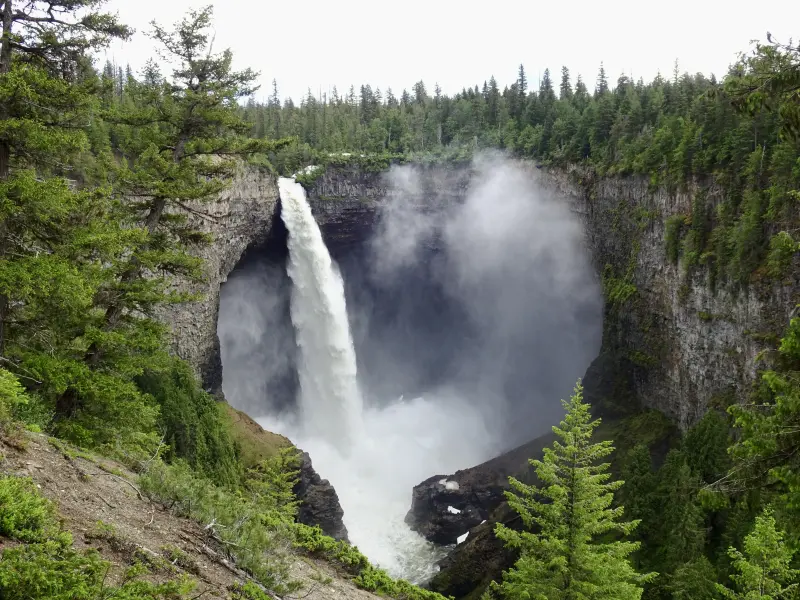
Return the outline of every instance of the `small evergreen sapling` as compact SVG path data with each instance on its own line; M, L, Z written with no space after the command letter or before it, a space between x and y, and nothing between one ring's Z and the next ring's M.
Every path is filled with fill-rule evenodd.
M744 553L731 547L728 551L737 574L731 576L735 590L717 583L717 590L726 598L733 600L775 600L789 597L790 592L796 591L798 583L794 583L798 576L798 571L790 567L795 550L785 543L783 533L776 527L776 523L772 510L768 506L756 520L754 530L744 539Z

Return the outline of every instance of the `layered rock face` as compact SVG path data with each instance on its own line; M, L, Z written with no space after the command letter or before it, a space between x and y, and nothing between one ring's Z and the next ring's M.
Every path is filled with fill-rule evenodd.
M324 533L338 540L348 540L348 533L343 521L344 512L340 505L337 493L328 480L322 479L313 467L309 453L303 452L299 479L294 489L294 493L301 501L298 511L297 520L302 523L313 526L318 525Z
M176 280L175 289L201 295L197 301L164 307L158 316L171 327L173 347L177 355L186 360L195 368L207 390L221 397L222 369L217 331L220 286L227 278L247 248L266 239L278 207L278 191L276 179L267 172L255 168L242 166L235 180L217 199L193 206L204 214L189 215L189 219L196 228L212 236L212 243L197 249L196 254L204 260L205 281L199 284Z
M706 268L696 268L688 275L684 264L673 265L668 258L665 239L665 222L671 215L690 215L697 188L674 192L662 189L652 190L644 178L606 178L595 180L578 168L567 170L540 170L539 179L544 186L568 200L584 221L587 239L598 272L603 275L608 296L609 284L624 282L631 285L632 294L623 303L607 300L602 353L612 356L618 372L631 382L631 401L658 410L669 416L684 430L695 424L712 404L730 391L743 398L765 364L759 362L759 354L770 347L768 340L781 336L800 298L800 282L795 278L782 282L755 283L745 288L722 281L713 286ZM722 199L722 191L714 188L705 197L710 212Z

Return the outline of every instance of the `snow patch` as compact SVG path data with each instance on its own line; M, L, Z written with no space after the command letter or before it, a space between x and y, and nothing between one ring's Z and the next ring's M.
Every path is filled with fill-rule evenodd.
M437 482L441 485L446 485L447 483L447 479L445 478L446 479L442 479Z
M449 513L457 515L461 513L462 511L458 509L448 505L447 510Z
M444 483L446 489L449 490L459 490L459 485L457 482L453 481L446 481L445 485Z
M461 544L462 543L467 539L469 535L469 531L465 533L457 538L457 544Z

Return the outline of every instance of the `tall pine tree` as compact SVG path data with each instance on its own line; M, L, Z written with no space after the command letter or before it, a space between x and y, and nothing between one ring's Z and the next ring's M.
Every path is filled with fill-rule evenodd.
M505 573L502 583L492 588L507 599L570 600L589 598L596 600L638 600L642 594L642 584L654 578L656 574L639 575L630 563L630 556L640 544L614 538L631 534L639 521L623 521L623 508L612 508L614 493L622 485L622 481L610 481L609 463L600 462L614 451L611 441L592 443L592 434L600 422L591 418L589 405L582 401L582 388L579 382L569 402L563 402L566 412L565 420L552 429L561 440L545 450L543 459L530 461L537 474L539 485L527 485L511 477L512 492L507 492L509 505L520 515L527 531L517 532L498 523L495 535L522 553L514 568Z

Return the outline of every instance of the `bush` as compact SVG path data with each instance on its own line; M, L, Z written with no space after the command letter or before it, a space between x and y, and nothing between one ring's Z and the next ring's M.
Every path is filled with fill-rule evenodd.
M0 560L0 597L4 600L99 600L113 597L117 600L175 600L185 597L195 585L187 577L156 584L140 579L148 570L141 565L135 565L127 570L118 586L107 587L105 583L111 564L103 559L95 549L80 553L72 548L72 536L62 529L57 520L53 504L39 494L31 479L6 476L0 478L0 534L25 544L3 550Z
M36 487L31 479L11 476L1 476L0 481L0 534L9 538L26 542L40 542L52 537L56 534L58 529L55 525L55 509L50 501L40 496Z
M185 461L177 460L171 465L158 461L141 477L139 483L144 493L180 515L190 517L204 524L210 533L236 561L238 566L251 574L261 585L280 594L299 589L300 583L290 579L288 550L291 546L292 524L296 510L292 489L296 472L290 468L293 448L264 463L257 469L248 471L244 485L235 492L218 486L193 472Z
M783 277L789 269L792 259L797 252L800 245L796 242L789 233L785 231L781 231L770 239L770 246L767 261L767 266L769 275L777 279Z
M354 577L353 581L358 587L380 595L405 600L445 600L445 597L438 593L420 588L404 580L394 580L382 569L374 567L360 551L346 542L337 540L323 534L320 528L297 523L295 527L295 546L311 554L325 559L335 564Z
M164 441L169 447L165 455L167 462L182 458L197 471L221 485L237 485L242 475L237 449L230 431L229 419L213 396L201 389L193 372L187 363L177 358L172 358L162 371L149 371L139 379L138 383L143 392L151 395L160 407L159 427L164 431Z
M673 215L667 218L665 226L665 242L667 259L673 264L677 264L680 257L681 241L682 233L684 228L687 224L687 217L683 215Z
M16 376L5 369L0 368L0 426L7 424L11 419L13 411L19 406L27 403L28 399L24 392L23 388Z

